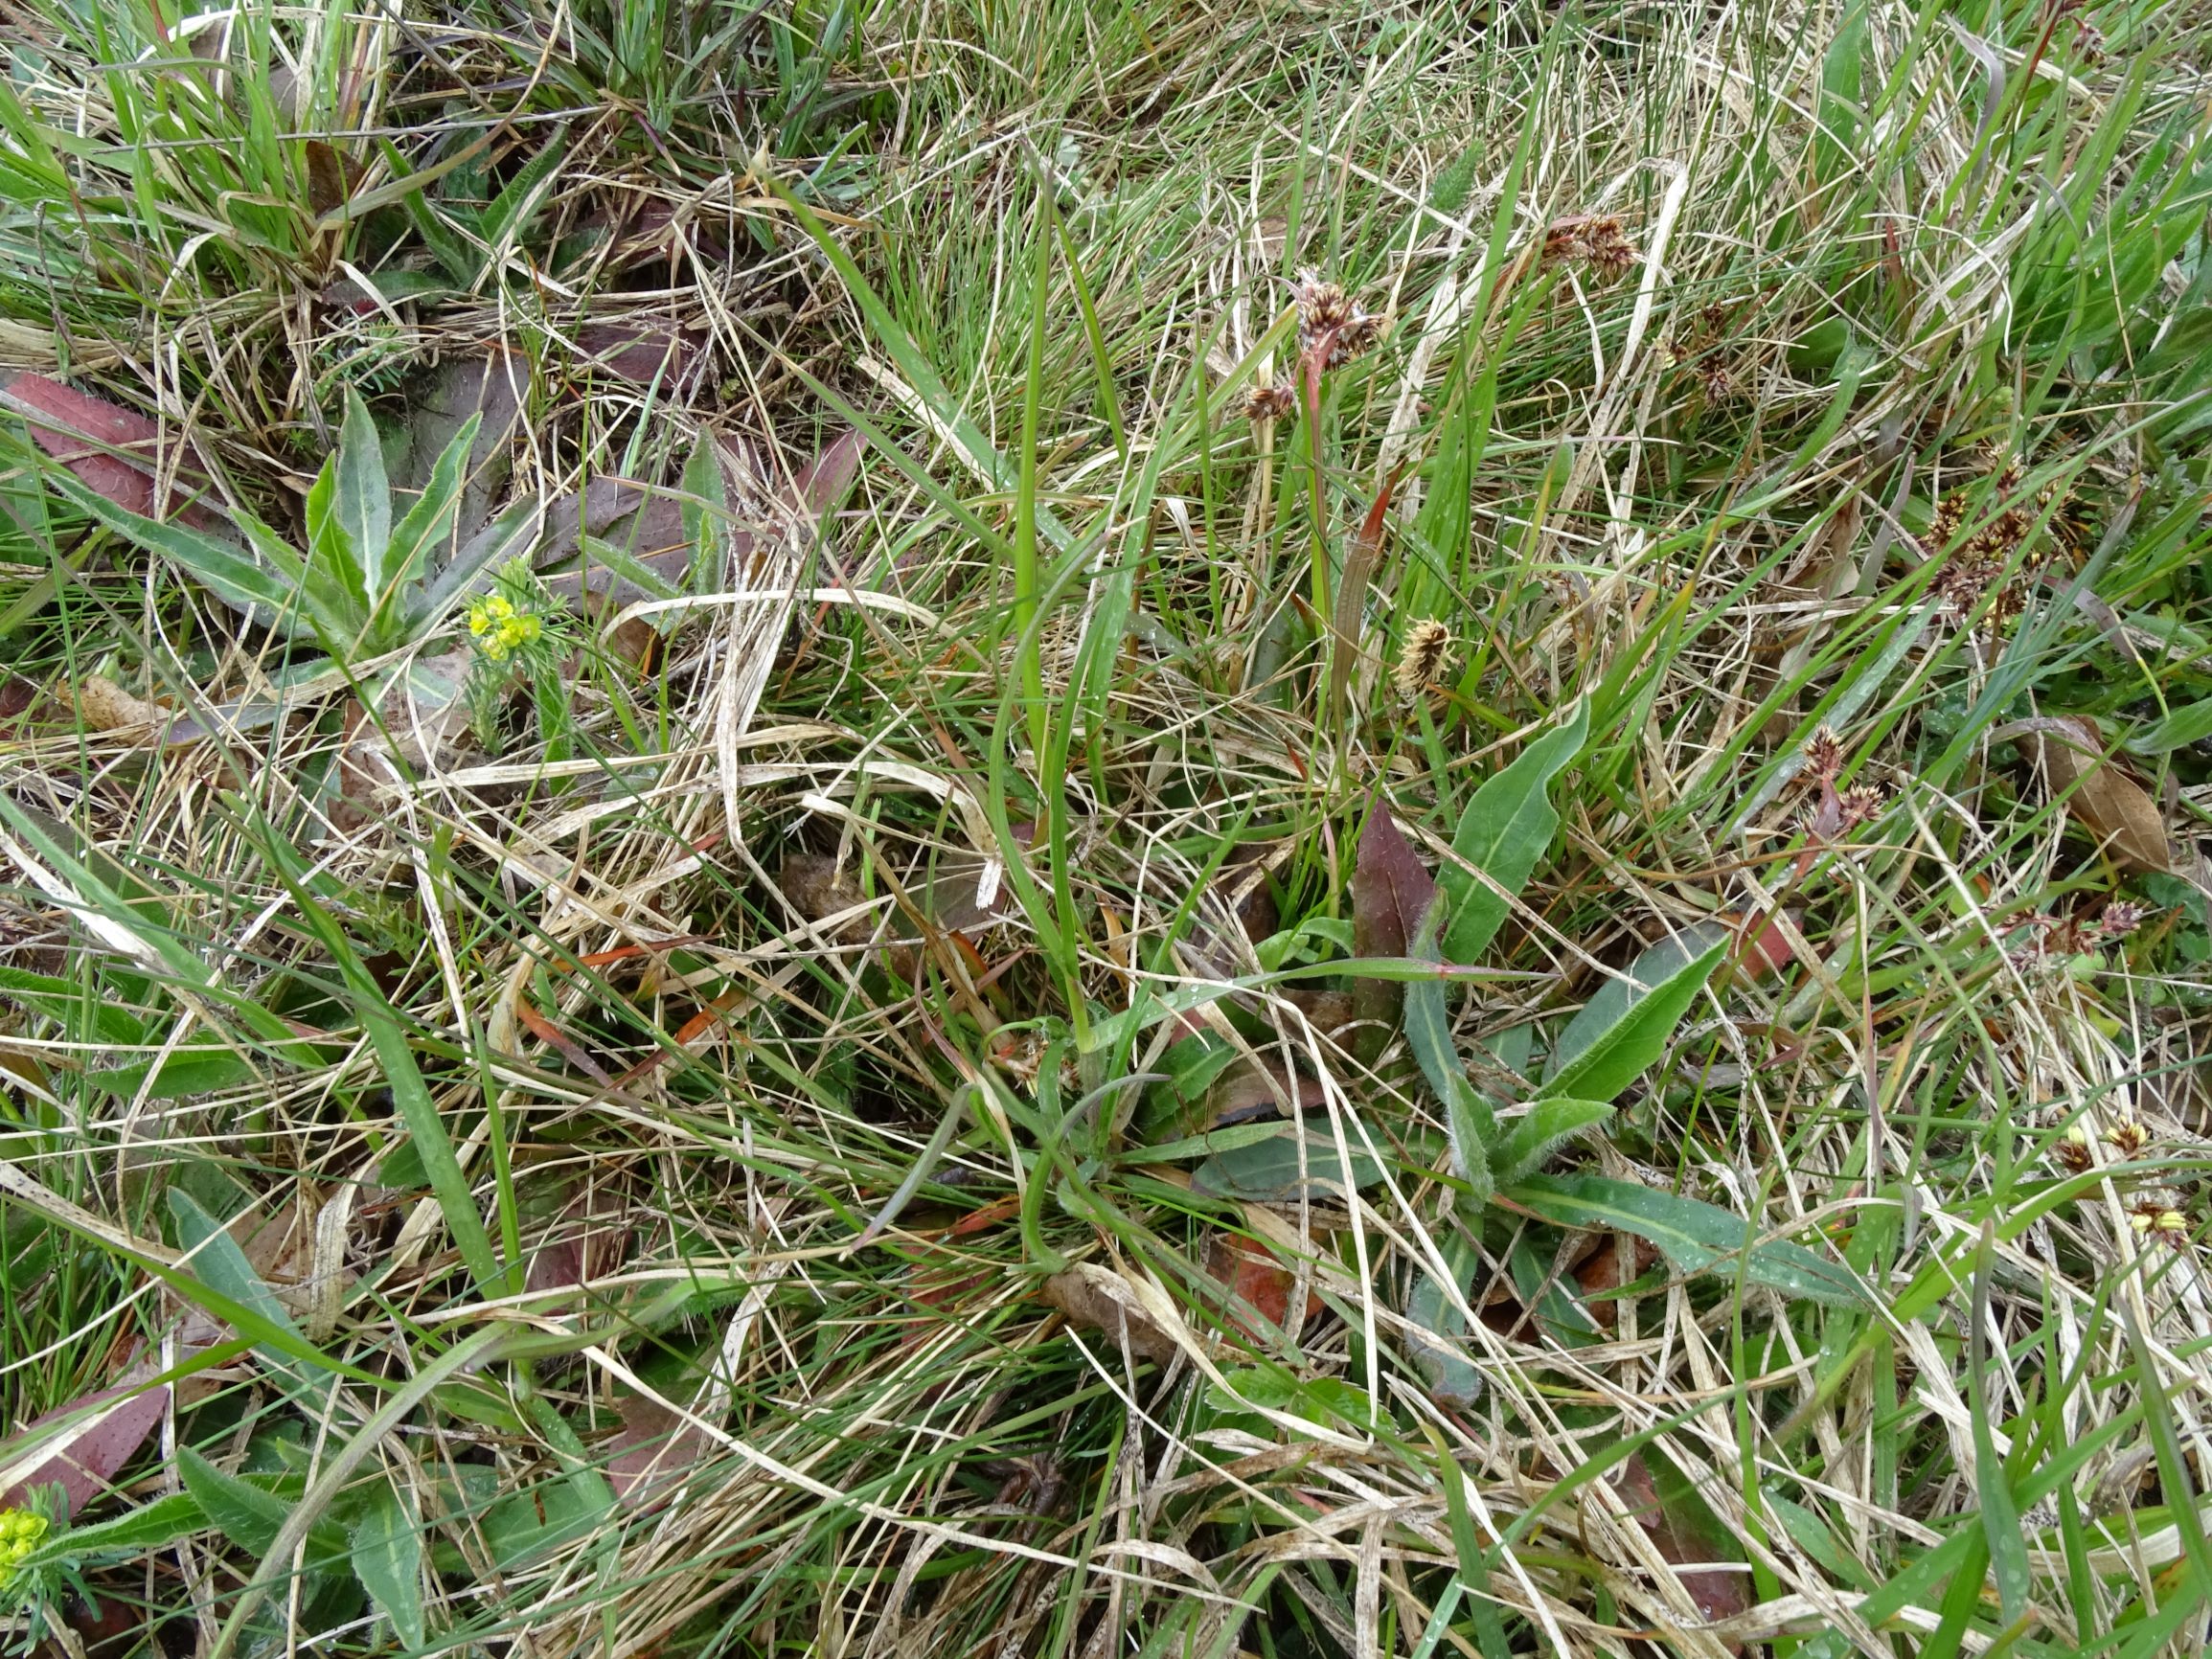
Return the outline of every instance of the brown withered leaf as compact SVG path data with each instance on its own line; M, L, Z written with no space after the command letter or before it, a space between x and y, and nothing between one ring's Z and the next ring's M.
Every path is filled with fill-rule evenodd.
M174 462L182 441L139 413L33 372L0 375L0 404L24 419L36 443L90 488L125 510L148 517L171 515L197 528L214 529L218 522L213 513L185 498L206 487L206 478L188 466L176 466L173 487L157 497L156 475Z
M1794 959L1795 947L1790 934L1803 919L1803 910L1797 907L1779 917L1770 917L1755 911L1724 912L1717 919L1730 925L1733 936L1731 955L1734 967L1747 980L1758 980L1778 972Z
M34 1454L39 1440L57 1438L65 1420L89 1417L89 1424L0 1493L0 1508L19 1507L33 1489L57 1484L63 1489L59 1515L64 1521L99 1497L160 1423L171 1397L168 1383L134 1394L126 1383L82 1396L34 1420L15 1440L16 1448ZM0 1453L0 1467L18 1467L19 1457L11 1453Z
M345 204L352 194L351 170L345 157L325 139L308 138L303 146L308 180L309 208L318 216L332 214Z
M532 1253L526 1275L526 1288L535 1293L586 1287L594 1281L619 1271L629 1256L635 1238L621 1195L586 1183L574 1193Z
M88 675L75 682L72 688L78 710L87 727L97 731L116 733L146 733L166 720L167 712L159 706L136 696L111 679L99 675Z
M1665 1559L1678 1568L1691 1567L1676 1574L1682 1587L1706 1621L1719 1622L1745 1611L1749 1604L1749 1575L1689 1565L1715 1562L1722 1557L1713 1543L1700 1537L1700 1518L1693 1514L1688 1504L1671 1505L1664 1501L1646 1457L1639 1451L1629 1459L1615 1484L1633 1519L1644 1529ZM1742 1643L1729 1641L1722 1644L1732 1652L1742 1652Z
M1130 1354L1165 1365L1173 1360L1178 1350L1174 1338L1146 1311L1125 1281L1111 1270L1093 1262L1080 1262L1047 1279L1039 1293L1043 1300L1061 1313L1071 1325L1104 1333L1114 1349L1126 1342Z
M1656 1247L1640 1239L1629 1239L1630 1249L1625 1254L1620 1235L1608 1235L1592 1241L1594 1246L1579 1262L1573 1272L1585 1297L1588 1314L1601 1329L1613 1330L1619 1322L1619 1302L1612 1293L1636 1281L1661 1259Z
M2064 798L2068 813L2118 864L2134 871L2167 872L2173 868L2173 849L2164 818L2148 791L2112 760L2105 759L2106 746L2094 723L2084 716L2067 716L2018 722L2014 729L2027 728L2028 748L2035 757L2053 799Z
M663 317L642 316L585 324L575 336L578 349L598 367L633 383L646 384L660 376L666 384L681 377L696 360L705 343L704 330L680 328Z
M691 1419L675 1413L656 1399L633 1394L620 1400L622 1426L605 1446L610 1455L606 1466L607 1479L621 1506L633 1512L647 1509L670 1493L712 1448L711 1437Z
M1374 797L1357 846L1352 886L1355 956L1365 959L1403 957L1437 890L1431 876L1396 824L1379 791ZM1401 981L1356 977L1353 991L1355 1015L1369 1025L1356 1035L1354 1051L1364 1061L1379 1054L1401 1020L1404 990Z

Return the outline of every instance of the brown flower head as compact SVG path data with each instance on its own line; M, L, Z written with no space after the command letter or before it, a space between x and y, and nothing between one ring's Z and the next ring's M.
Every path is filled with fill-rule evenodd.
M2106 903L2095 924L2096 931L2105 940L2115 941L2129 937L2142 922L2145 916L2144 906L2132 900L2116 899Z
M1243 413L1253 421L1288 420L1295 414L1296 398L1294 391L1288 385L1261 385L1252 388L1246 398Z
M2117 1124L2107 1132L2105 1139L2119 1157L2131 1159L2139 1155L2148 1146L2150 1139L2149 1130L2139 1122L2132 1120Z
M2079 1123L2070 1127L2052 1147L2054 1160L2068 1172L2080 1173L2088 1170L2092 1164L2089 1139L2086 1129Z
M1879 784L1859 782L1836 792L1841 831L1846 833L1879 817L1886 803L1886 794Z
M1321 279L1317 272L1308 269L1300 273L1294 287L1302 343L1309 343L1323 333L1341 328L1356 315L1356 308L1341 286Z
M1316 272L1302 271L1293 288L1300 322L1300 354L1311 365L1324 369L1334 367L1370 349L1380 337L1380 320L1359 309L1338 284L1323 281Z
M1618 216L1577 216L1557 221L1546 230L1542 259L1549 263L1571 261L1583 263L1603 280L1615 279L1633 265L1641 255L1625 234Z
M1841 740L1832 728L1824 724L1819 727L1805 746L1803 753L1808 776L1817 783L1833 783L1841 771L1845 757Z
M1421 619L1408 627L1393 675L1394 685L1402 697L1411 700L1419 696L1438 678L1452 642L1452 637L1447 625L1437 619Z

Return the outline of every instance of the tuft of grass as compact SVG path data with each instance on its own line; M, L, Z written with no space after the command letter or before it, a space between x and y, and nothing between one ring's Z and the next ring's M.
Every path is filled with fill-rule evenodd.
M1 1590L10 1640L103 1651L1234 1654L2198 1654L2212 1632L2204 1428L2212 703L2212 152L2193 11L2125 4L1532 7L611 2L210 13L25 0L0 69L0 1352ZM441 540L389 627L356 556L429 492ZM1319 290L1373 322L1332 336Z

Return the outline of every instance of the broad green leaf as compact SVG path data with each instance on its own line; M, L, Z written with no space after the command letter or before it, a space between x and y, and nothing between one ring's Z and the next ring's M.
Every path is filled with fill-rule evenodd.
M224 1223L215 1218L181 1186L171 1186L167 1194L180 1248L192 1255L187 1267L196 1280L220 1294L234 1309L246 1309L269 1335L266 1341L253 1329L240 1325L240 1333L256 1339L257 1352L282 1375L297 1375L296 1359L316 1352L269 1285L259 1277Z
M487 570L529 553L538 537L543 522L543 507L534 496L518 502L468 539L452 560L432 580L422 601L409 611L409 625L417 630L435 624L451 604L467 596ZM436 486L424 491L424 501L431 496Z
M1534 1170L1559 1144L1608 1120L1615 1109L1608 1102L1552 1096L1536 1102L1524 1116L1509 1124L1491 1152L1494 1177L1500 1183L1512 1182Z
M1743 1255L1747 1239L1755 1237L1744 1219L1712 1204L1628 1182L1588 1175L1524 1177L1504 1194L1541 1219L1566 1228L1618 1230L1637 1236L1657 1246L1676 1272L1728 1271ZM1835 1306L1866 1306L1865 1294L1849 1271L1789 1240L1758 1242L1748 1253L1750 1281L1799 1298Z
M392 535L391 492L385 467L382 442L369 409L357 392L349 386L339 445L334 461L336 480L335 520L355 552L363 577L365 607L372 604L387 578L386 552Z
M1561 821L1547 795L1550 783L1578 756L1587 738L1588 703L1579 700L1570 720L1531 742L1517 759L1481 784L1464 811L1451 845L1457 856L1479 869L1507 893L1518 894L1547 852ZM1452 861L1447 861L1436 877L1448 906L1442 949L1446 960L1470 965L1489 943L1509 912L1507 900Z
M607 1520L614 1504L612 1492L602 1480L596 1492L576 1475L556 1478L500 1499L486 1511L480 1523L482 1537L502 1571L513 1571L576 1539L587 1536Z
M73 1526L49 1534L21 1565L34 1567L113 1553L134 1555L163 1547L205 1529L212 1523L196 1498L190 1491L168 1494L106 1521Z
M496 251L512 234L517 240L540 204L544 192L566 153L566 128L560 128L511 179L484 212L479 234L486 244Z
M387 1485L374 1492L352 1534L352 1566L380 1611L391 1621L401 1646L412 1650L424 1645L426 1633L422 1588L422 1538L416 1519L399 1494Z
M148 1099L165 1100L232 1089L257 1077L255 1068L239 1055L226 1050L181 1049L158 1060L151 1057L121 1066L89 1070L82 1075L86 1085L119 1099L134 1099L144 1087Z
M384 583L375 591L374 602L379 620L387 615L402 616L410 623L427 620L409 611L403 596L425 579L438 548L451 535L457 509L465 485L467 461L483 418L480 413L468 417L437 458L424 488L391 534L383 568Z
M15 1001L44 1016L59 1022L71 1033L93 1036L104 1047L116 1049L138 1047L148 1039L146 1022L95 993L88 995L86 988L76 981L0 966L0 997ZM89 1030L80 1023L89 1017Z
M180 523L156 521L124 510L64 472L56 470L49 478L55 489L112 531L146 551L167 558L226 602L262 623L288 634L303 632L317 623L334 636L342 631L342 617L314 614L302 589L306 571L294 554L288 563L272 566L214 536Z
M292 1505L260 1487L224 1472L189 1445L177 1448L178 1468L186 1489L212 1524L231 1540L257 1554L264 1553L276 1537Z
M1283 1201L1302 1195L1313 1198L1340 1196L1381 1180L1382 1169L1355 1141L1350 1148L1349 1175L1333 1135L1288 1125L1260 1125L1267 1131L1245 1144L1216 1152L1193 1173L1193 1188L1206 1195L1262 1201Z
M1646 952L1647 958L1658 958L1647 989L1620 981L1609 982L1563 1033L1552 1068L1539 1092L1539 1099L1574 1097L1595 1101L1614 1099L1663 1055L1675 1028L1727 951L1725 938L1684 960L1692 945L1665 940Z
M228 1474L190 1446L178 1446L177 1463L185 1489L214 1527L257 1555L265 1555L294 1510L294 1501L278 1495L253 1481ZM343 1564L350 1549L342 1529L324 1519L308 1530L307 1566L310 1572Z

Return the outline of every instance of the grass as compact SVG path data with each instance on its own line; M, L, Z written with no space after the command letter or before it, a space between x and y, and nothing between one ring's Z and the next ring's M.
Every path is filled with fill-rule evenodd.
M48 1527L0 1587L11 1641L61 1651L1152 1655L2197 1654L2212 1630L2206 1309L2212 284L2201 17L2186 5L1517 8L787 3L171 10L30 0L11 12L0 111L0 1489ZM374 428L401 515L465 416L484 412L436 598L346 637L284 610L284 569L343 569ZM211 572L249 516L270 527L251 615ZM85 1425L65 1515L35 1418Z

